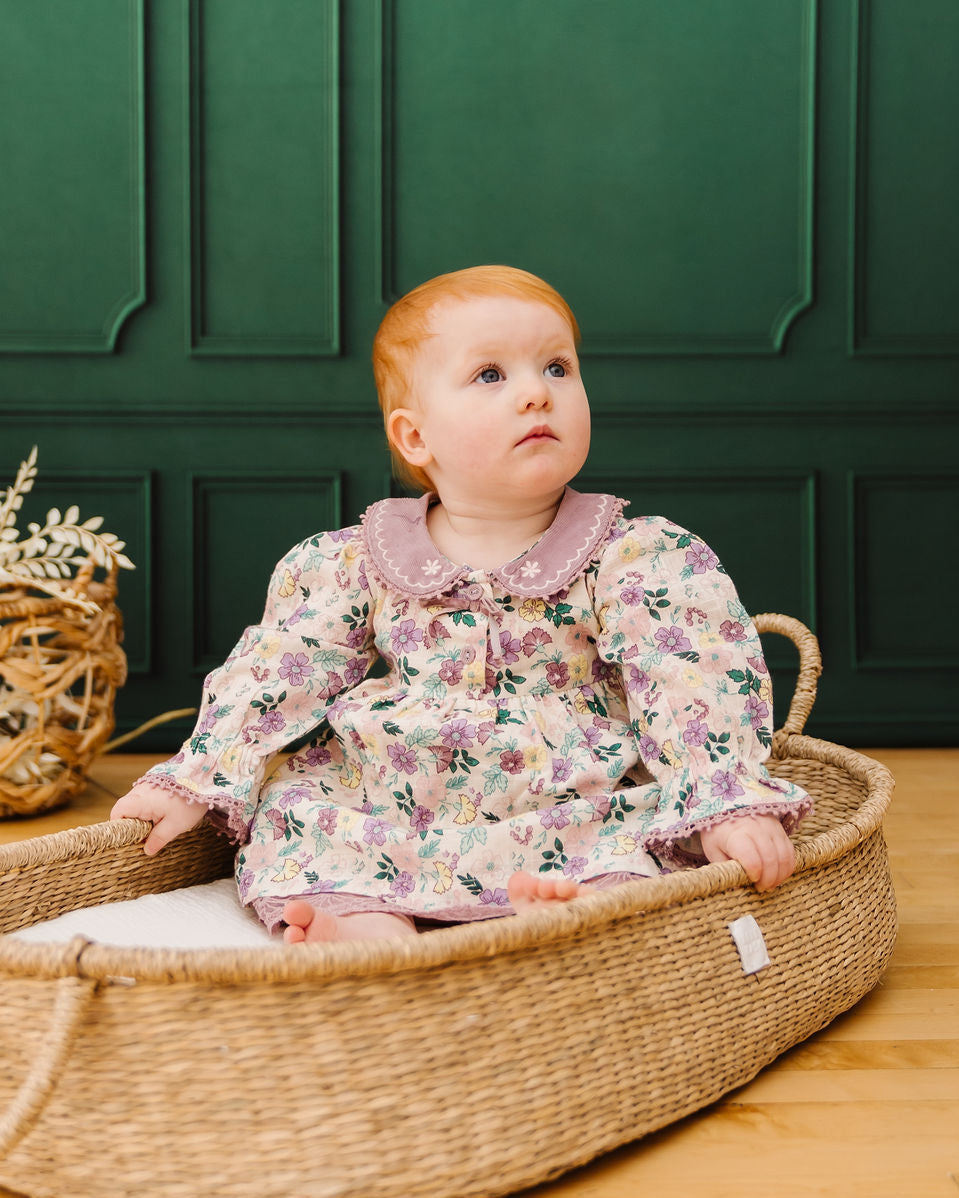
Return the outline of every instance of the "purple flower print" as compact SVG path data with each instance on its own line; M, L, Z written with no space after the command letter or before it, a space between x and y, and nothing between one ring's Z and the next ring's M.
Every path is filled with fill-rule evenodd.
M701 746L706 743L708 736L708 729L704 721L697 719L692 719L687 724L682 736L682 740L689 746Z
M274 710L261 713L257 726L262 731L268 733L280 731L286 727L286 721L284 717L280 712Z
M450 749L463 749L471 747L476 734L476 727L468 724L465 719L457 719L444 724L440 731L445 746Z
M293 654L285 653L278 671L280 677L286 679L291 686L299 686L304 684L305 678L313 673L314 669L306 655L302 653Z
M750 695L745 704L745 710L750 720L751 725L754 729L761 727L763 723L769 716L769 709L767 704L755 695Z
M598 658L593 661L591 671L593 681L605 681L614 678L617 672L617 668L613 663L607 662Z
M622 590L620 595L622 602L629 606L638 606L642 604L644 596L644 588L636 585L629 585Z
M458 660L447 658L441 665L438 672L441 679L449 685L456 685L461 681L463 673L463 666Z
M390 881L390 888L394 895L398 897L403 897L412 893L414 886L414 880L412 874L407 871L403 871Z
M639 744L640 754L645 762L649 762L658 759L660 751L658 744L650 735L646 734L641 737Z
M569 825L570 820L562 805L554 807L548 808L539 811L539 816L542 827L548 829L561 829Z
M525 765L525 761L522 753L516 750L510 751L503 751L500 756L500 764L502 769L509 774L515 775L523 772Z
M415 754L412 749L402 745L390 743L387 747L388 755L396 770L411 775L416 773L417 767Z
M323 808L316 814L316 822L319 829L329 836L333 836L337 823L338 813L335 808Z
M403 620L399 626L391 630L391 639L394 650L399 653L406 653L415 651L417 644L423 642L423 632L416 627L413 619Z
M656 632L655 637L661 652L671 654L685 652L691 650L691 644L684 634L681 628L674 625L667 629L661 629Z
M210 731L223 711L219 704L210 708L200 723L197 731L201 733Z
M416 805L411 813L410 820L411 826L416 832L425 832L435 819L435 813L429 809L421 805Z
M692 566L692 573L701 574L713 569L718 565L719 559L704 543L698 543L688 550L685 558L686 564Z
M496 888L492 890L487 888L483 890L479 896L479 903L483 905L488 905L509 906L509 901L507 891L503 888Z
M768 675L768 671L764 659L760 656L756 657L747 657L747 662L754 671L759 675L764 676Z
M304 755L306 763L312 767L315 767L329 763L332 759L332 755L328 749L322 746L311 746Z
M367 631L365 627L354 627L348 632L346 640L346 645L351 648L359 648L365 643L367 636Z
M568 878L573 878L583 873L588 862L587 858L580 856L576 856L569 859L563 867L562 873Z
M728 800L742 795L746 792L739 784L733 772L725 772L717 770L711 778L711 795L724 800Z
M637 693L645 690L649 687L650 681L648 674L636 666L630 666L627 678L627 689L631 692Z
M366 660L362 658L354 658L347 662L345 669L345 681L347 686L354 686L360 683L366 677Z
M375 818L370 818L365 821L364 826L363 840L369 844L384 845L386 841L386 832L388 825L382 820Z
M569 758L552 758L552 780L554 783L567 781L571 776L573 768L572 760Z
M547 679L551 686L558 688L566 686L569 681L569 668L567 663L563 662L549 662L546 667L546 673Z
M519 639L513 637L509 631L502 631L500 634L500 644L502 660L505 664L511 664L519 660L519 654L522 648L522 644Z
M283 627L288 628L293 626L299 622L306 614L308 609L306 604L302 604L296 608L294 612L283 621Z
M592 751L602 739L602 731L596 726L585 729L583 733L585 742Z
M743 625L738 621L726 620L720 626L719 631L724 640L730 643L734 643L743 641L747 639L746 631Z

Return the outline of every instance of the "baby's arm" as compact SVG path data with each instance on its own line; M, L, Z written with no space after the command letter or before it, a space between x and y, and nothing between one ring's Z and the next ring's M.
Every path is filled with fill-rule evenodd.
M154 826L144 845L146 855L154 855L178 835L196 826L207 812L208 808L202 802L194 802L146 781L140 781L129 792L118 800L111 811L110 819L137 818L153 822Z
M790 876L795 867L795 850L779 819L766 815L737 815L724 820L700 832L703 851L710 863L733 859L741 864L747 875L760 891L773 889Z

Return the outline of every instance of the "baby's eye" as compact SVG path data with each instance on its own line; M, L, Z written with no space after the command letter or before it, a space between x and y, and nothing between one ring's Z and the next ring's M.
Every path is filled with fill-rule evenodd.
M561 362L557 361L550 364L547 368L546 373L553 377L565 377L567 373L566 366Z
M479 381L486 384L492 384L501 381L503 377L500 370L494 366L487 366L477 376Z

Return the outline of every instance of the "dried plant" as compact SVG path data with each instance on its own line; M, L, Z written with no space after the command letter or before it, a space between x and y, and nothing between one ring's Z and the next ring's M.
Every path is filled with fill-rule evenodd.
M96 610L96 604L74 586L76 568L91 563L95 566L134 569L133 563L121 552L126 546L115 534L100 532L103 517L95 516L80 522L79 509L75 504L62 513L56 507L49 510L44 524L31 523L27 525L28 535L22 537L16 525L17 514L22 508L24 496L32 490L37 474L37 447L34 446L27 460L22 462L13 485L7 489L0 507L0 585L15 584L38 590L89 610Z

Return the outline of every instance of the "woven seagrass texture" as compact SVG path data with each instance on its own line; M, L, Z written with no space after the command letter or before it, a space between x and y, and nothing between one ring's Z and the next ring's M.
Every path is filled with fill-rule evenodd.
M0 586L0 817L31 815L63 805L86 785L85 771L114 728L114 697L126 677L126 658L120 646L123 625L116 604L116 566L111 567L104 582L92 581L93 564L80 571L72 584L78 595L98 605L95 611L13 585Z
M781 888L760 896L731 862L634 882L517 919L490 920L396 940L227 951L118 949L77 939L67 946L0 940L0 1081L0 1183L36 1198L118 1198L133 1193L166 1198L286 1198L291 1193L358 1198L503 1195L556 1175L710 1103L847 1009L876 984L892 950L896 927L895 903L881 828L893 781L882 765L841 747L793 734L777 738L771 771L807 786L817 800L817 814L797 839L798 869ZM24 902L49 914L81 904L56 876L90 874L83 890L117 897L224 873L227 857L207 833L198 832L177 857L145 859L139 847L145 827L128 820L0 849L0 927L18 926ZM745 914L756 917L772 963L758 974L745 975L727 925Z

